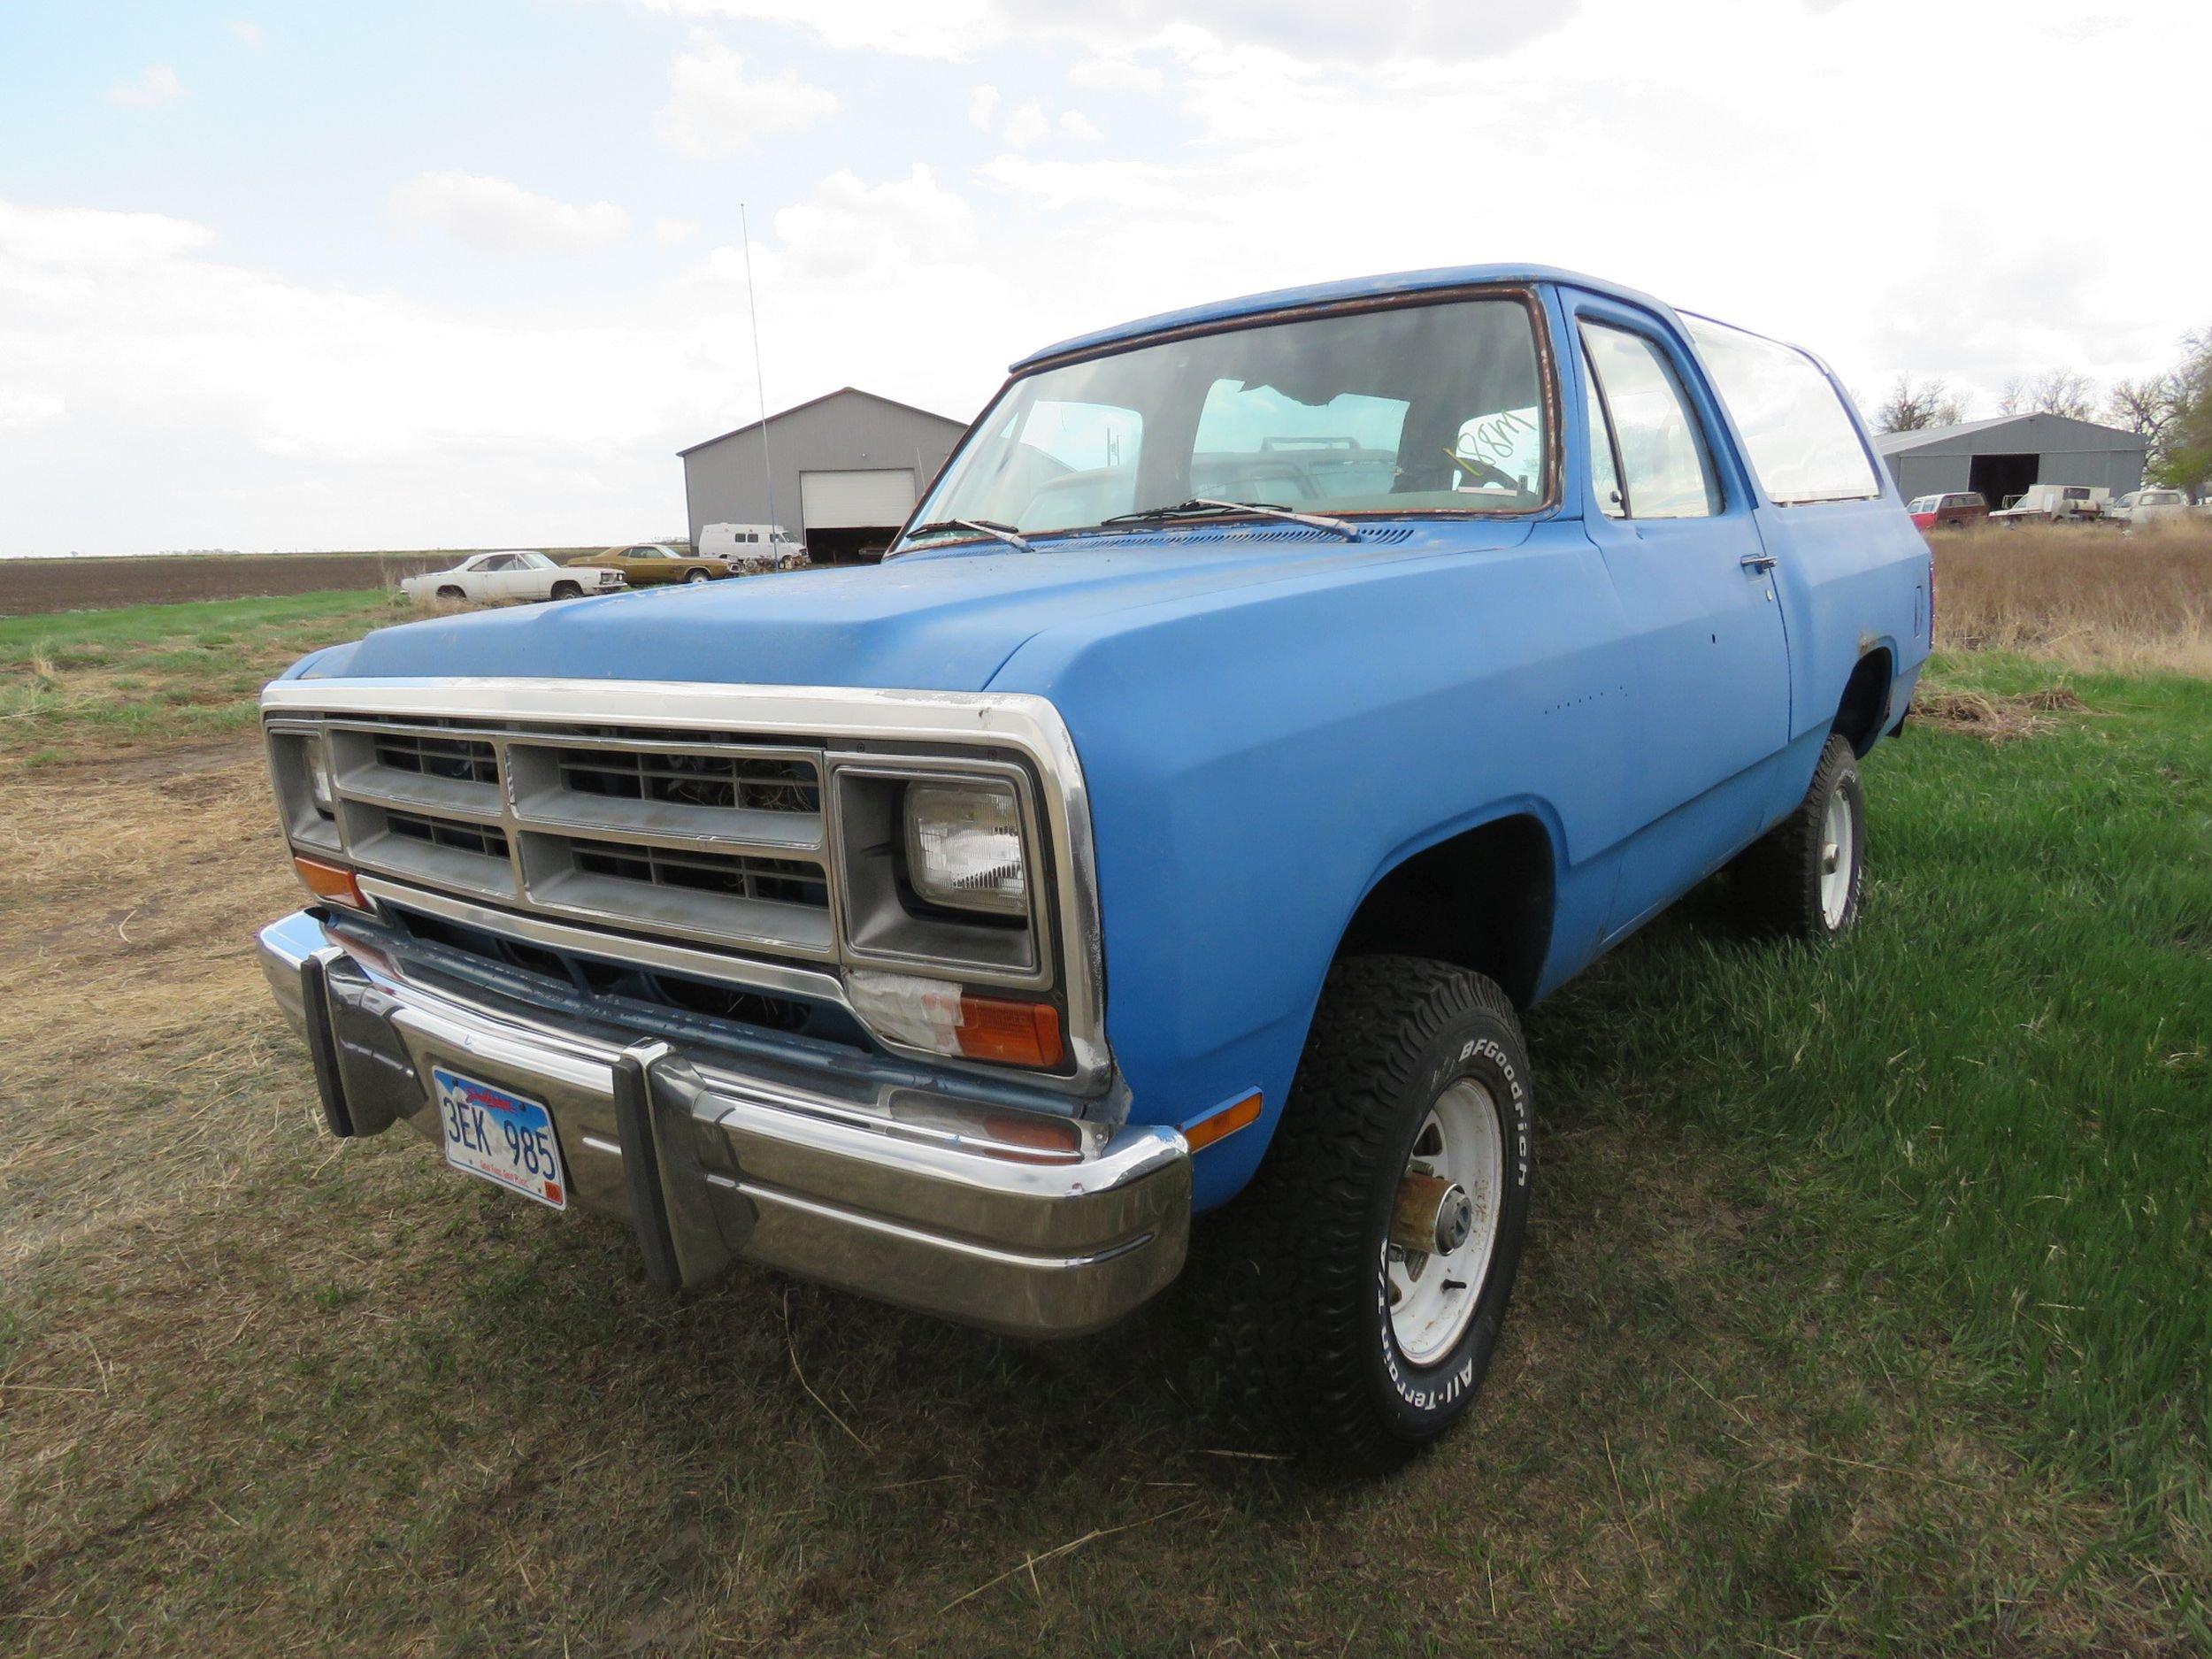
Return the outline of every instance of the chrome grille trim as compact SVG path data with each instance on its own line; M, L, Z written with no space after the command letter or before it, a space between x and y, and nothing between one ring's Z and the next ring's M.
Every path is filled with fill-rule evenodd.
M350 728L401 726L515 741L502 754L532 742L603 748L618 731L626 743L747 749L812 758L827 784L826 753L967 756L992 750L1019 756L1035 777L1045 878L1035 898L1041 949L1053 983L1064 1001L1071 1075L1027 1077L1033 1086L1102 1098L1086 1114L1111 1121L1127 1110L1106 1042L1104 967L1096 864L1086 780L1065 724L1049 700L1033 694L914 691L618 680L415 677L390 680L288 679L265 687L261 705L273 730L326 731L335 739ZM462 886L461 895L512 907L518 925L534 912L597 924L624 949L651 949L627 935L666 931L636 916L570 910ZM830 946L818 955L801 947L708 941L718 947L839 963L842 926L835 883L831 883ZM822 864L834 839L823 825L802 826L797 813L774 815L785 837L811 836L800 857ZM790 857L797 849L764 836L717 842L718 849ZM533 824L558 834L583 833L534 809ZM1003 1069L940 1060L935 1063L1003 1079ZM504 823L518 831L511 799L497 803ZM354 847L353 861L376 872Z
M821 747L747 743L741 734L439 717L378 720L331 708L320 722L330 749L340 829L349 855L363 869L540 911L712 943L828 961L835 956L835 929L821 800L825 764Z

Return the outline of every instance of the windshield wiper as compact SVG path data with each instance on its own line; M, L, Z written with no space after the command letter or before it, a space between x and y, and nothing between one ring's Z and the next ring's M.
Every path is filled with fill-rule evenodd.
M1220 513L1244 514L1291 522L1333 532L1356 542L1363 539L1358 526L1342 518L1293 511L1265 503L1192 497L1177 504L1115 515L1101 521L1102 525L1166 520L1179 518Z
M991 520L977 519L951 519L926 524L907 531L902 540L910 541L913 537L935 533L956 530L969 530L997 540L1025 552L1033 551L1033 545L1012 526ZM909 549L902 547L901 553Z

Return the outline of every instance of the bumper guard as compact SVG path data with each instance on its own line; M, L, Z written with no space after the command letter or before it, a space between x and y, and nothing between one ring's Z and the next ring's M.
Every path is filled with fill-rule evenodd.
M703 1283L741 1257L888 1302L1015 1335L1072 1335L1109 1325L1164 1287L1183 1265L1190 1217L1190 1158L1179 1133L1162 1126L1102 1126L1059 1118L1074 1146L1041 1148L1008 1133L1006 1108L898 1079L871 1079L858 1065L814 1071L799 1064L685 1047L454 982L363 931L300 911L261 931L258 954L278 1002L308 1042L326 1119L334 1135L374 1135L403 1120L434 1143L442 1138L429 1071L437 1064L544 1102L553 1117L577 1204L631 1223L653 1281L669 1289Z

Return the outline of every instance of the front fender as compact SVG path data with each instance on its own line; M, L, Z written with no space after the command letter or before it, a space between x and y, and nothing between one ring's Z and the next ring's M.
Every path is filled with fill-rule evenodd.
M1594 882L1575 881L1620 833L1612 780L1627 759L1630 682L1609 583L1575 526L1541 524L1509 546L1452 548L1440 532L1437 554L1236 595L1210 595L1041 634L1010 658L993 688L1042 691L1061 709L1080 755L1094 812L1108 985L1108 1032L1137 1123L1184 1123L1257 1087L1266 1102L1259 1123L1198 1155L1194 1199L1202 1209L1233 1195L1256 1166L1286 1096L1321 987L1346 926L1371 887L1404 857L1479 823L1517 810L1538 814L1558 849L1567 957L1594 946L1603 902Z

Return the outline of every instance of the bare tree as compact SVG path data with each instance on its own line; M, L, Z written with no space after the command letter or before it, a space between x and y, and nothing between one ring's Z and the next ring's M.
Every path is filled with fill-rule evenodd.
M2185 375L2179 371L2115 382L2108 396L2106 412L2108 422L2147 440L2146 465L2154 471L2161 467L2170 454L2174 428L2188 405L2188 388Z
M2007 380L1999 403L2001 415L2048 413L2082 420L2093 419L2097 404L2097 390L2094 381L2073 369L2055 368L2032 377L2015 376Z
M1963 401L1951 391L1941 378L1918 382L1901 373L1875 417L1877 429L1884 433L1917 431L1935 426L1958 424L1965 419Z

